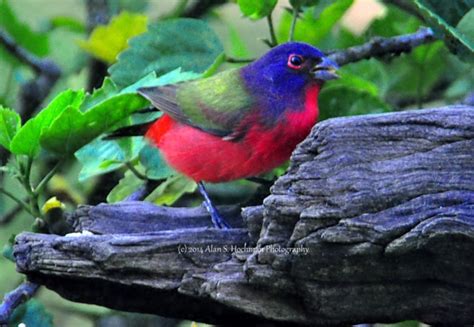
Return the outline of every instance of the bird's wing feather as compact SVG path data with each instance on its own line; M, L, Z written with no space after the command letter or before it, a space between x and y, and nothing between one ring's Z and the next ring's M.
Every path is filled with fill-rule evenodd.
M238 134L238 130L245 130L240 124L252 109L255 104L253 99L244 86L238 70L229 70L208 78L179 84L160 87L142 88L137 91L151 101L154 106L166 113L179 122L195 127L215 135L227 137Z

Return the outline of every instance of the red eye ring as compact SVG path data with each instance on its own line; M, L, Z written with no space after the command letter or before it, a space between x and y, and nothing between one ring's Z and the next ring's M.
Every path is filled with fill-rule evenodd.
M292 68L293 69L300 69L302 66L304 62L304 58L300 55L295 54L291 54L288 58L288 62L287 63L288 67Z

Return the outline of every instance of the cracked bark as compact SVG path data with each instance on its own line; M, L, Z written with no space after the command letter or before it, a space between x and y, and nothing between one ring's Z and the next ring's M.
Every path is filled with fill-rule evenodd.
M96 234L73 237L24 233L17 237L14 251L18 269L33 281L43 284L71 300L102 305L123 310L144 312L221 324L231 324L236 322L305 325L386 322L414 319L431 324L472 324L474 320L474 187L474 107L455 106L435 109L333 119L318 123L310 135L294 152L288 173L277 181L261 206L245 208L242 212L236 207L222 208L236 228L225 230L213 230L203 208L164 208L138 202L128 202L115 205L83 206L68 218L77 231L87 230ZM249 251L256 243L258 251Z

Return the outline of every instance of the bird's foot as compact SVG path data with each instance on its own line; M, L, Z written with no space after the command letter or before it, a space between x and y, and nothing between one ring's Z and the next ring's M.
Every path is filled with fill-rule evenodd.
M203 200L203 204L210 215L213 223L216 228L223 229L229 229L230 225L226 222L224 218L222 218L217 210L211 203L210 207L207 202Z
M206 209L210 215L213 223L216 228L221 229L227 229L231 228L229 224L221 217L218 211L212 203L206 191L202 182L198 182L198 187L199 191L204 198L203 204Z

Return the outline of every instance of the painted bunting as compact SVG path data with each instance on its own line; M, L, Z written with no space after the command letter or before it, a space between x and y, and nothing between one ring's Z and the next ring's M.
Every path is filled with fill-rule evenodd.
M321 51L307 44L295 42L290 42L273 48L260 58L244 67L225 71L208 78L171 85L158 87L141 88L137 91L165 114L146 127L144 132L147 139L160 150L167 163L176 170L197 182L199 190L205 199L204 203L216 227L225 228L229 225L222 219L210 200L202 182L225 182L260 175L287 161L295 147L308 135L318 116L317 97L324 81L336 78L337 65L326 57ZM133 135L129 131L121 134Z

